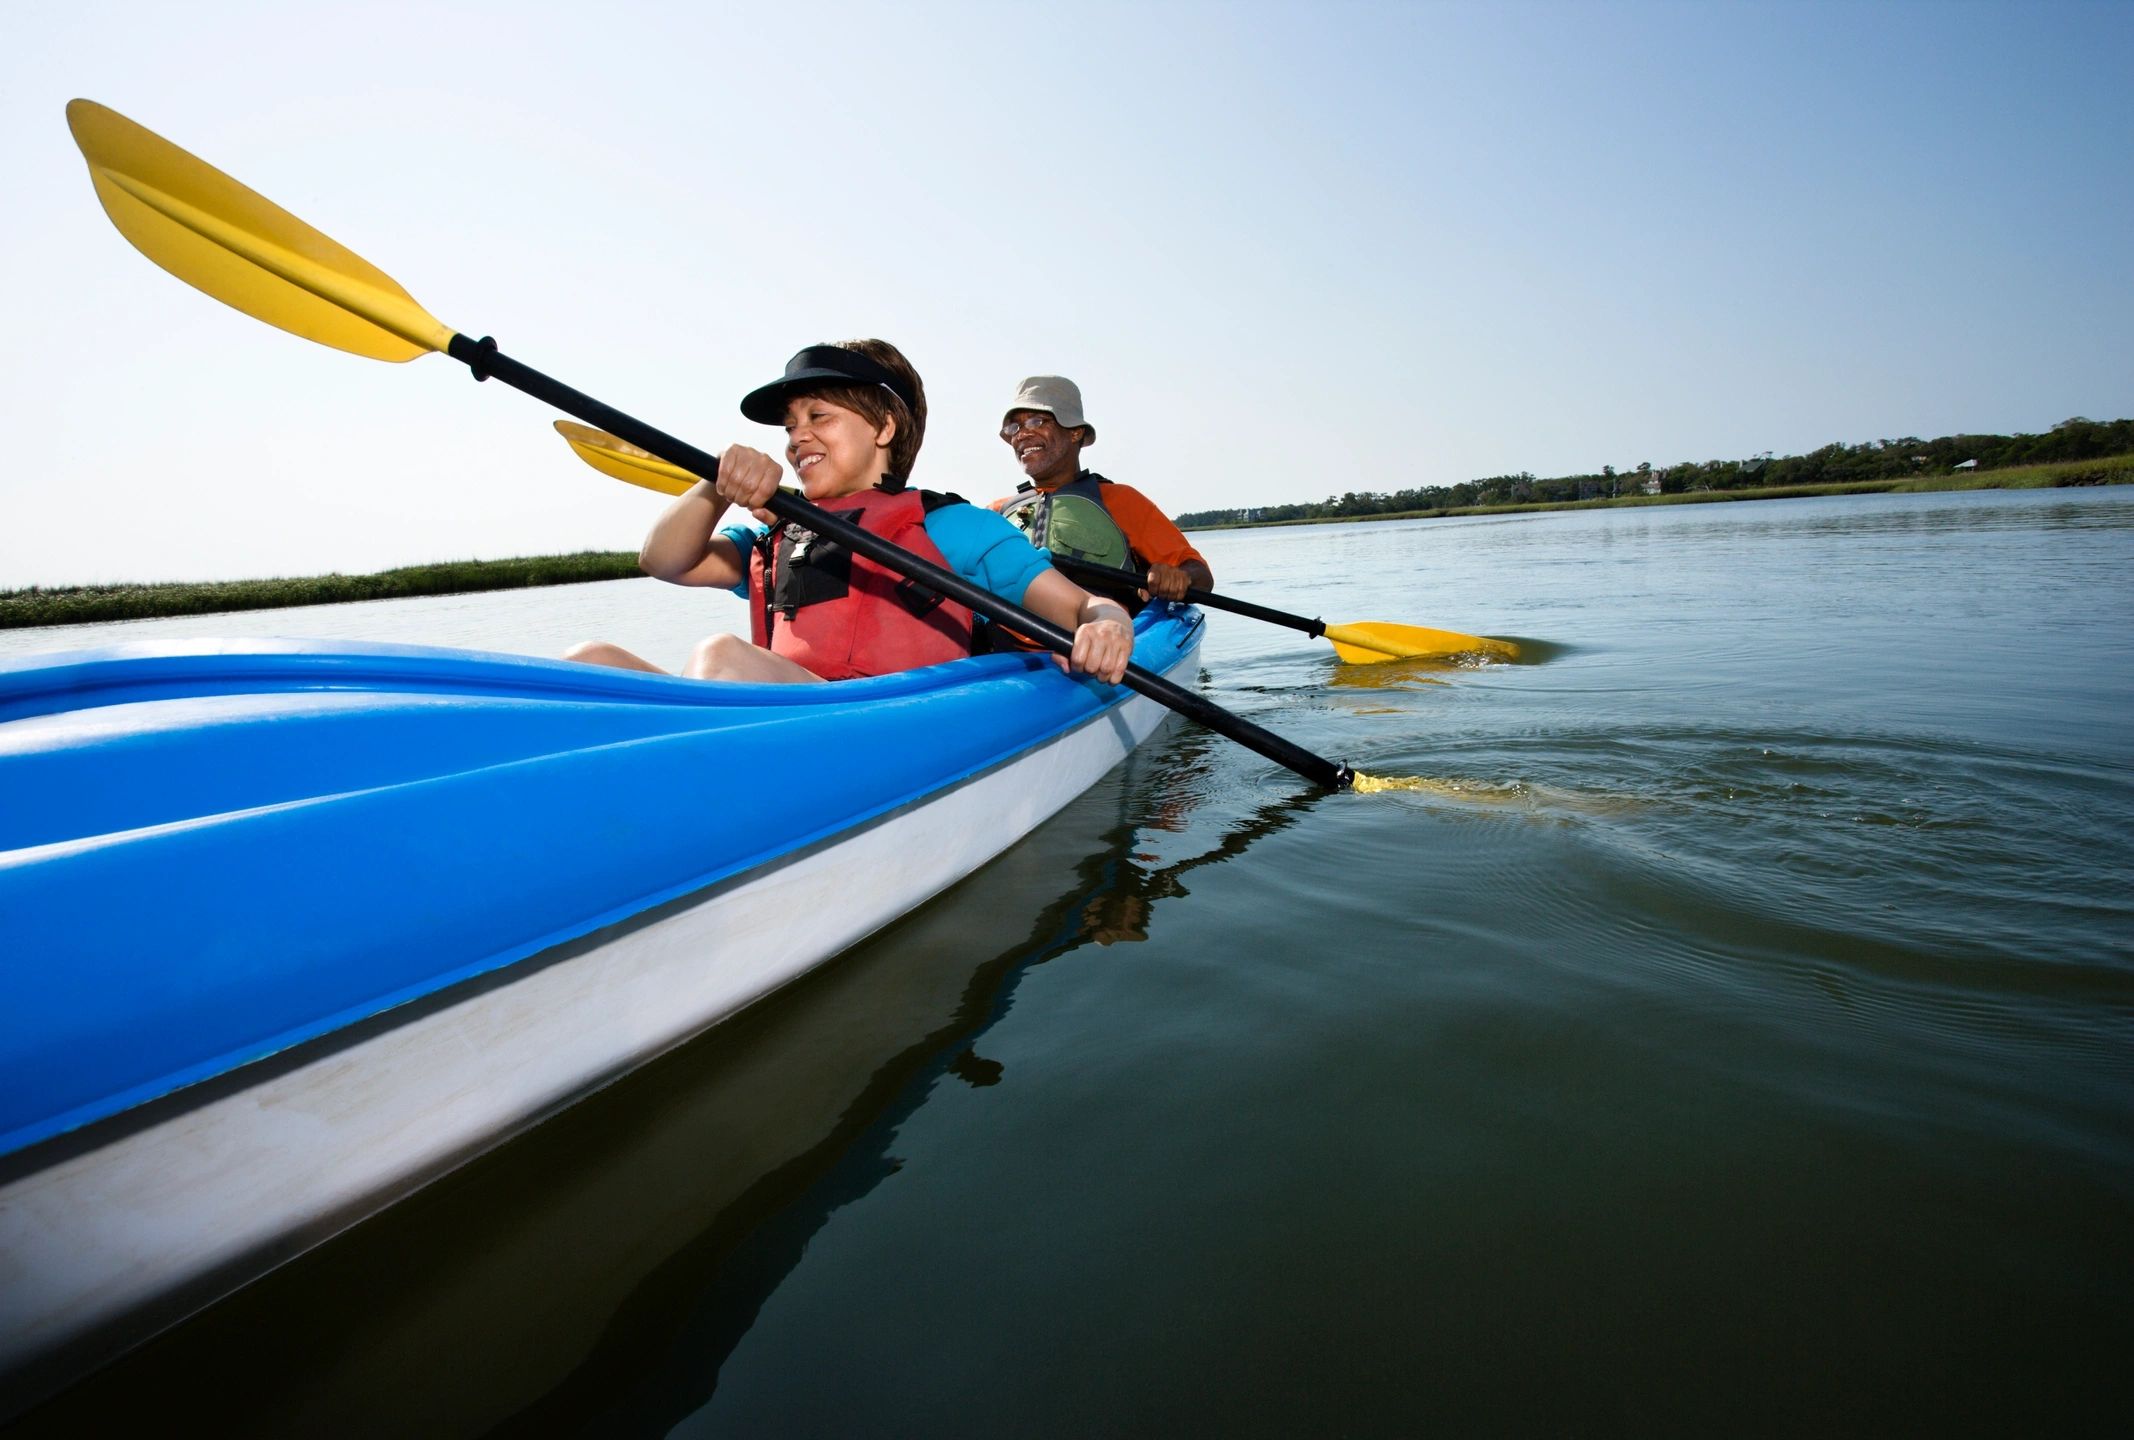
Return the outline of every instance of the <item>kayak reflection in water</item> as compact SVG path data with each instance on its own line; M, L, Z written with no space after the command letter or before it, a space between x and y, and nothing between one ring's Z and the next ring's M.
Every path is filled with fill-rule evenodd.
M861 974L885 988L845 996L796 996L780 1009L794 1029L750 1052L751 1066L785 1062L783 1096L838 1096L835 1125L806 1154L752 1179L743 1198L723 1204L709 1198L744 1158L704 1149L714 1130L701 1122L668 1143L691 1154L666 1174L639 1166L628 1189L639 1195L682 1184L662 1218L702 1214L701 1228L667 1250L642 1240L622 1248L612 1207L598 1212L599 1225L572 1234L570 1274L603 1274L657 1257L655 1268L631 1276L629 1303L618 1308L585 1351L552 1344L543 1353L571 1356L572 1368L494 1434L611 1433L661 1435L686 1428L718 1429L708 1413L731 1359L832 1220L905 1169L907 1127L925 1106L939 1102L944 1073L980 1092L1017 1082L1001 1060L983 1054L989 1033L1014 1009L1022 982L1042 967L1093 944L1147 938L1155 902L1187 893L1179 882L1200 868L1238 858L1252 845L1300 822L1329 796L1319 789L1288 795L1226 821L1220 840L1200 853L1162 867L1150 864L1151 831L1189 835L1194 811L1208 799L1213 737L1187 730L1158 757L1137 758L1138 777L1110 790L1120 813L1091 825L1104 800L1085 803L1057 820L1047 855L1063 886L1028 922L1029 929L972 967L954 1010L942 1014L914 1004L916 974L954 972L970 936L970 911L956 904L917 913L912 926L862 963L881 967ZM867 1057L873 1069L863 1091L836 1084L854 1062L850 1034L894 1034L900 1019L916 1028L894 1058ZM641 1144L661 1139L661 1126L611 1103L597 1131ZM492 1236L498 1207L470 1206L469 1232ZM565 1297L542 1310L546 1322L584 1312ZM1106 936L1107 920L1139 915L1127 929ZM475 1340L495 1340L493 1324Z
M776 459L735 444L722 453L715 482L700 481L674 501L655 524L639 554L645 572L676 584L730 589L750 602L752 639L719 633L698 643L682 673L690 678L780 683L862 678L938 663L972 654L974 618L968 608L796 524L777 522L764 510L783 473ZM1070 668L1114 684L1121 680L1134 648L1130 619L1120 604L1088 593L1060 575L1010 522L952 495L906 488L924 433L927 405L919 374L893 345L875 338L806 347L791 358L782 377L749 393L740 403L744 418L786 429L785 457L810 501L1074 633ZM660 667L608 642L586 642L565 655L580 662L662 673ZM757 523L718 525L729 504L755 513Z

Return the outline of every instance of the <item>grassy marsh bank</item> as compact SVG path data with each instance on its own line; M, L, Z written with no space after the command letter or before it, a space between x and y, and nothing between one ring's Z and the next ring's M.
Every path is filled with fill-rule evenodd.
M113 584L0 591L0 629L150 618L533 587L633 577L641 574L635 553L588 551L565 555L490 561L460 561L401 567L367 575L342 575L219 582Z

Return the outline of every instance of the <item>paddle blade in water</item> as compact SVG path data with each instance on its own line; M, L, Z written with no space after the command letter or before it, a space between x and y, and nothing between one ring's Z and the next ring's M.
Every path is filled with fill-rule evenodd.
M602 430L565 420L557 420L553 425L583 461L603 473L625 482L671 495L679 495L696 483L698 477Z
M1500 660L1515 660L1519 653L1516 645L1500 640L1429 628L1372 621L1326 626L1324 633L1344 662L1364 664L1380 663L1397 659L1445 659L1472 654Z
M140 251L168 272L240 311L310 340L370 358L400 362L448 345L454 332L426 312L398 283L333 240L210 165L106 107L78 98L66 107L70 128L89 165L97 193L114 225Z
M1352 788L1355 793L1362 794L1408 791L1458 794L1460 789L1457 783L1418 777L1380 776L1357 772L1353 779Z

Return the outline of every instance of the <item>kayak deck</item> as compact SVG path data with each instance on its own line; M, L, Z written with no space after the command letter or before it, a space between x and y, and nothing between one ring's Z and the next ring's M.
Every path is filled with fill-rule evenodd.
M0 667L0 905L14 962L0 971L0 1155L544 950L850 829L1023 753L1121 701L1126 692L1063 676L1047 655L995 655L874 679L816 686L716 684L548 661L401 646L263 643L122 647ZM1199 633L1195 611L1141 624L1137 660L1163 670Z

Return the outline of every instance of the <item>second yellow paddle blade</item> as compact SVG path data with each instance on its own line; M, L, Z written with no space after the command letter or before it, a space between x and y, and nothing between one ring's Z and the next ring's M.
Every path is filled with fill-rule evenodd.
M607 432L568 420L556 420L553 425L582 460L603 473L625 482L671 495L679 495L698 482L698 477Z
M170 273L238 310L310 340L363 356L397 362L447 347L454 331L428 314L398 283L332 239L205 162L104 106L77 98L66 107L70 129L89 165L97 193L114 225L142 253Z
M1424 627L1369 621L1325 626L1324 635L1333 644L1340 658L1347 663L1370 664L1399 659L1447 659L1472 654L1500 660L1515 660L1519 654L1517 646L1507 641Z

